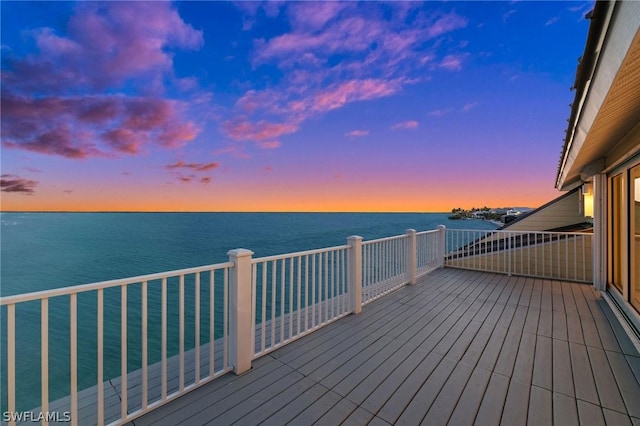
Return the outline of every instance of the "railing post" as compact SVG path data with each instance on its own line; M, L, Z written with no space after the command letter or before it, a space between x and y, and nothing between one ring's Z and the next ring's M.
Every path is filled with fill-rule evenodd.
M439 232L438 235L438 253L437 251L438 267L443 269L445 264L446 246L446 225L438 225L437 228Z
M406 237L406 246L405 250L406 258L405 260L406 264L406 279L407 284L412 285L416 284L417 266L417 258L416 235L416 230L412 229L408 229L405 231Z
M228 251L229 261L234 263L234 267L230 268L229 285L229 359L235 374L241 374L251 369L251 361L253 357L253 343L251 339L252 304L251 287L252 251L244 249L237 249Z
M507 253L508 271L507 275L510 276L512 275L511 270L512 265L511 264L512 260L511 249L512 246L511 241L512 234L508 232L507 233Z
M350 246L348 258L348 270L349 278L348 282L349 288L352 313L357 314L361 312L362 308L362 237L358 236L351 236L347 238L348 244Z

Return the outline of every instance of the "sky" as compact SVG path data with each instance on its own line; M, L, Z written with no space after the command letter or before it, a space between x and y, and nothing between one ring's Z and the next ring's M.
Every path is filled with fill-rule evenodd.
M571 89L588 30L587 14L594 2L311 2L37 2L1 2L1 210L6 211L449 211L453 208L525 206L537 207L560 195L553 185L574 93Z

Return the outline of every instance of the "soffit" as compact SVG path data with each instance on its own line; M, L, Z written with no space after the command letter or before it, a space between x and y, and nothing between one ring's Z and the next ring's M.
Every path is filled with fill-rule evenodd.
M607 167L617 159L606 156L640 121L640 31L636 31L635 36L607 93L598 95L604 95L604 100L600 108L596 111L585 111L596 115L593 123L586 133L582 129L578 129L584 138L582 145L570 153L570 161L561 182L561 189L566 189L580 179L580 173L586 165L604 157ZM606 73L615 72L607 63L599 65L598 73ZM595 92L605 90L595 83L589 89ZM586 105L586 109L594 107L591 105ZM593 81L597 81L595 75Z

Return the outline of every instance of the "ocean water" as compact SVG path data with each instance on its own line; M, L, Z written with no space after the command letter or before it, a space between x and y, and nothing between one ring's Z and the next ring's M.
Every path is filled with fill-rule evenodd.
M2 213L0 233L0 297L18 294L223 262L228 259L227 251L236 248L249 248L259 257L346 244L346 237L359 234L366 240L402 234L408 227L419 231L435 229L440 224L457 229L496 229L495 224L483 221L449 221L447 213ZM40 307L38 303L31 303L17 311L17 399L22 410L40 406ZM68 395L68 301L52 301L49 308L50 328L50 400ZM95 303L79 297L79 340L95 348ZM0 349L1 411L6 408L6 308L1 311ZM105 340L109 335L117 342L120 310L110 313L109 300L117 307L118 295L105 293L105 316L115 320L105 322ZM89 350L88 355L79 354L80 389L93 385L95 359ZM105 378L119 376L119 347L105 349ZM134 366L138 354L133 344L130 357ZM169 352L175 352L175 345L170 345ZM158 355L150 354L151 361Z

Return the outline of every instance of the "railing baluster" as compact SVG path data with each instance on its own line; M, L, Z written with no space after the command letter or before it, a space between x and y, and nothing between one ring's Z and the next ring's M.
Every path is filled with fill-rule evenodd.
M127 284L121 286L121 419L126 419L128 412L128 390L127 375L128 373L127 342ZM71 417L76 417L73 413Z
M162 334L161 343L161 347L162 383L162 400L167 400L167 389L168 385L167 374L167 279L163 277L161 287L161 336Z
M103 374L104 352L104 327L103 323L104 319L104 290L101 288L97 290L97 387L98 385L97 394L97 422L99 426L104 425L104 381Z
M276 308L277 310L276 304L277 284L276 277L277 265L277 261L272 261L271 290L271 310L270 308L271 316L270 322L271 324L271 346L274 346L275 342L275 330Z
M256 335L256 331L257 311L258 307L257 296L257 288L258 264L253 262L252 267L252 304L251 335L251 339L254 355L262 349L257 349Z
M180 392L184 391L185 369L185 347L184 343L185 333L185 290L184 286L185 282L184 275L180 275L179 284L179 388Z
M262 264L262 280L261 284L262 288L262 292L261 331L261 352L265 350L266 346L266 317L267 295L267 267L268 263L266 262Z
M229 332L228 334L229 326L229 269L225 267L223 275L223 369L229 368Z
M77 425L78 409L77 369L77 294L73 292L70 296L70 403L70 413L72 425Z
M293 309L294 283L294 258L289 259L289 283L288 287L289 293L289 310L288 314L289 322L289 332L288 339L291 339L293 335L293 323L294 313Z
M316 305L315 301L316 291L316 254L312 254L312 281L311 285L312 289L312 328L315 328L316 324Z
M328 297L329 283L329 271L328 258L329 253L325 251L324 256L324 304L325 318L323 322L328 321L329 311L329 301Z
M309 302L309 255L305 255L305 331L309 329L309 313L310 309Z
M148 400L148 369L147 365L148 361L147 323L148 319L147 304L147 281L142 281L141 313L141 320L142 334L141 338L142 348L142 352L141 356L142 360L142 408L143 410L147 408Z
M286 259L282 259L281 264L281 269L280 278L281 278L280 293L280 339L279 343L282 344L284 340L285 332L285 288L286 266Z
M42 422L42 425L48 425L48 419L46 416L49 410L49 382L48 384L49 376L48 341L48 298L43 298L41 301L41 411L45 416Z
M213 269L210 273L210 287L209 291L210 295L209 312L210 319L209 330L209 377L213 377L215 372L215 272ZM255 341L255 316L252 319L252 345ZM253 265L254 271L253 278L254 300L255 298L255 269L256 265ZM223 366L224 369L227 366ZM255 315L255 309L254 310L254 314Z
M301 286L302 273L301 268L302 262L302 257L298 255L297 260L297 314L296 312L297 318L297 334L300 334L301 330L301 309L302 311L301 302L301 290L302 284Z
M15 350L16 346L15 337L15 304L11 304L7 306L7 365L8 411L10 413L16 413L15 388L16 379L15 374ZM15 425L15 420L11 419L9 423L11 425Z
M195 383L198 384L200 383L200 272L197 272L195 276L195 311L194 315L195 317L195 334L194 338L195 340L194 344L195 348Z

